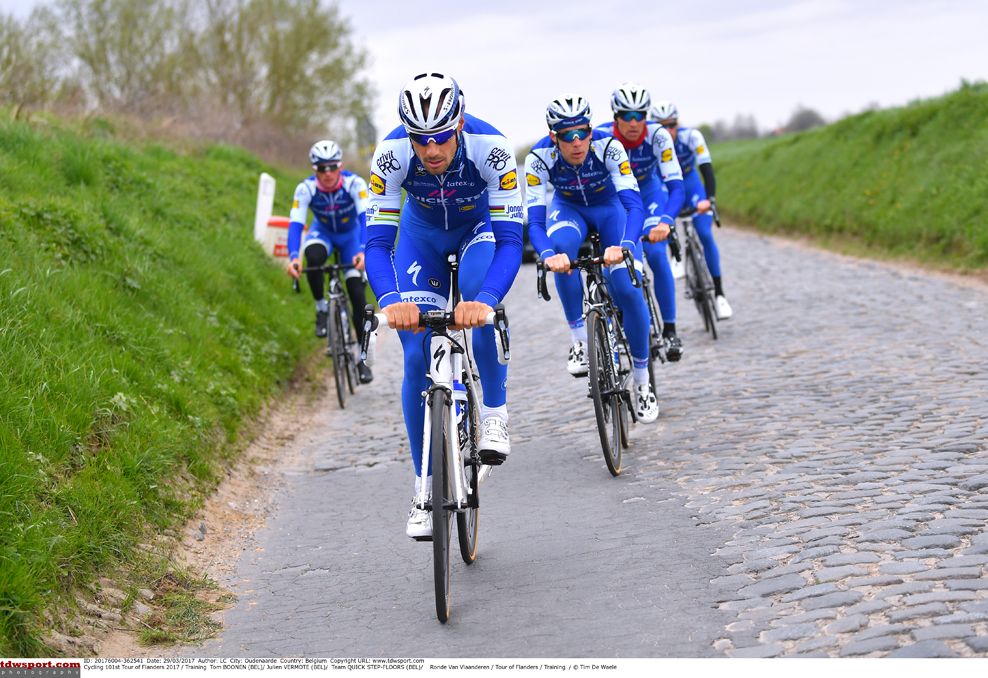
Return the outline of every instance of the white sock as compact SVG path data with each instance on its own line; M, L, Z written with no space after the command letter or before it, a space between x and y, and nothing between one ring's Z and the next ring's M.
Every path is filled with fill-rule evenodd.
M502 420L505 424L508 423L508 412L507 412L506 404L498 407L489 407L485 405L481 405L481 420L484 420L491 416L496 416Z
M322 299L317 301L316 302L316 310L319 311L328 312L328 299Z
M587 341L587 332L586 325L583 325L579 327L570 327L572 340L574 344L581 342L586 345Z
M633 377L635 385L639 386L643 384L648 384L650 380L647 366L642 368L634 367L633 370Z

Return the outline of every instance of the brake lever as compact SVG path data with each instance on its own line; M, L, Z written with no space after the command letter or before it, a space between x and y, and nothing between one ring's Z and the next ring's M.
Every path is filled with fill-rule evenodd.
M641 283L636 274L635 263L635 259L628 248L624 247L622 250L622 255L630 276L633 287L637 288L641 288Z

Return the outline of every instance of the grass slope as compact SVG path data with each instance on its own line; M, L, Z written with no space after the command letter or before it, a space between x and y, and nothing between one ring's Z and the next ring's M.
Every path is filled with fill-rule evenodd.
M138 540L181 523L213 481L220 462L229 455L244 421L289 378L301 358L315 348L308 334L309 304L289 292L287 277L251 240L258 172L267 170L278 178L279 205L288 205L294 182L239 149L216 146L185 155L161 146L134 147L114 140L107 123L82 127L51 121L42 125L0 121L0 656L29 656L46 653L41 631L58 619L56 609L72 605L71 591L92 581L98 571L128 560Z
M943 97L917 102L901 108L867 112L804 133L759 141L722 144L714 148L719 204L731 216L767 231L810 235L827 244L875 255L902 257L964 270L988 267L988 112L988 84L962 85L960 89Z

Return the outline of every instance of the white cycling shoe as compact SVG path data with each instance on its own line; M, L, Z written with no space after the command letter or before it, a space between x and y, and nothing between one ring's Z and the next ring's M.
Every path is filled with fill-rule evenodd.
M726 320L731 318L733 314L732 308L724 295L717 295L715 301L715 309L718 320Z
M481 435L479 445L479 452L483 466L496 466L502 464L510 453L510 444L506 422L499 416L493 415L485 418L481 424Z
M636 395L636 416L638 420L643 423L651 423L657 420L659 409L656 397L652 391L650 385L647 383L636 386L635 397Z
M669 257L670 264L670 268L673 275L674 279L681 279L685 277L685 261L678 261L673 257Z
M567 362L567 369L570 374L575 377L581 377L588 375L588 359L586 349L586 345L582 342L577 342L571 346Z
M431 511L417 506L417 496L412 500L412 504L408 514L408 519L406 525L406 535L413 539L423 541L432 539L432 528Z

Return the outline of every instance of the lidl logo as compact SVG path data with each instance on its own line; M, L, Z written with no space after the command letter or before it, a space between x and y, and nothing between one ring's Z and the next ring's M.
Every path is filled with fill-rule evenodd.
M631 171L630 166L628 161L622 161L619 166L619 170L622 175L630 175Z
M671 149L666 149L662 151L661 158L661 162L668 162L672 160L673 153Z
M371 172L370 181L370 190L376 194L380 195L384 194L385 190L385 181L377 175Z
M703 154L705 151L705 146L701 144L696 150L697 154Z
M299 202L296 198L296 200L294 200L293 205L292 204L293 209L297 209L299 206Z
M526 176L528 186L536 186L541 184L540 178L534 174L528 173Z
M517 175L515 170L512 170L500 177L500 187L504 190L514 190L517 186Z
M358 195L360 199L367 199L367 193L365 190L361 190Z

